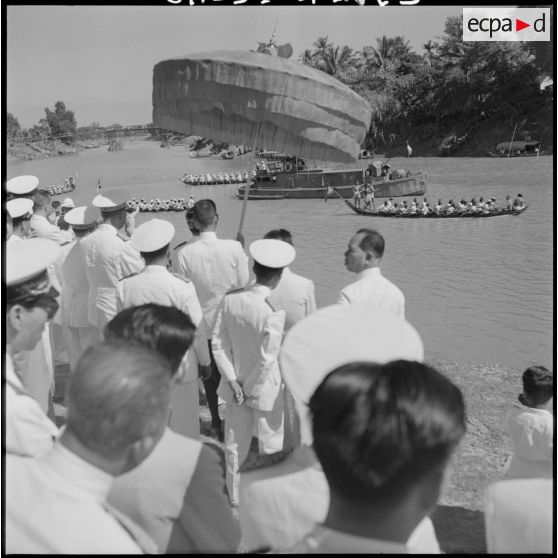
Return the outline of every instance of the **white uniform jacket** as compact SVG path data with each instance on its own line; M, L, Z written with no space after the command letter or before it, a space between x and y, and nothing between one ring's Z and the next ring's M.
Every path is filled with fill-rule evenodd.
M271 293L270 297L272 301L277 301L278 305L286 311L286 317L285 330L287 331L296 323L308 315L316 310L315 290L313 282L309 279L294 273L287 266L283 271L281 279L277 286Z
M236 240L218 239L215 232L202 232L195 242L189 243L179 250L176 260L175 271L194 282L204 316L205 325L208 336L212 334L214 328L215 318L218 308L225 294L232 290L243 288L247 285L249 278L248 259L240 243Z
M54 241L61 245L62 245L73 240L73 231L64 231L48 221L46 217L39 215L32 215L30 222L30 236L33 237L46 238Z
M277 397L281 392L281 378L278 361L278 356L284 331L285 311L274 307L269 298L271 290L267 287L256 283L249 289L227 295L218 311L212 341L213 356L223 378L218 389L218 394L226 401L233 401L233 393L228 382L235 379L242 386L246 399L246 404L261 411L270 411Z
M404 311L405 301L404 296L400 289L381 274L380 268L376 267L361 271L357 276L357 280L341 290L338 299L338 303L343 304L370 304L380 309L393 312L404 320Z
M201 329L196 332L196 338L193 345L196 356L200 364L206 366L210 365L210 357L205 333L202 324L202 312L194 284L171 273L162 265L147 265L141 273L123 279L118 283L117 290L116 311L118 312L124 308L150 303L176 307L188 315L196 327L201 325ZM180 378L184 381L197 379L197 364L187 367L188 378Z
M88 319L91 325L102 328L116 315L116 289L119 280L125 277L139 272L144 267L144 263L138 252L120 238L117 234L117 229L110 224L103 223L93 232L82 240L86 272L89 283L88 312Z
M58 428L47 416L36 400L28 393L15 373L11 356L5 353L6 360L5 399L6 406L5 423L6 428L5 449L8 454L14 454L26 456L42 456L50 450L58 433Z
M58 442L45 457L37 459L9 455L6 460L6 497L5 540L7 553L54 554L142 554L141 549L129 533L130 522L124 527L104 506L106 496L113 482L113 477L81 459Z
M59 272L61 287L61 304L60 309L61 325L68 327L81 328L92 327L88 320L88 308L89 286L85 265L84 250L82 239L78 239L71 247L64 261L60 267Z

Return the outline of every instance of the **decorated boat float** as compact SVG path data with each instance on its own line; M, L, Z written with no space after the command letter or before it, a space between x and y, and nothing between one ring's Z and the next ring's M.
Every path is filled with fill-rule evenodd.
M76 185L73 175L64 179L63 185L50 185L43 188L48 191L51 196L55 196L65 194L74 191L76 187Z
M232 171L230 172L217 173L191 174L186 173L178 179L185 184L195 186L213 185L246 183L250 177L255 178L255 171L249 174L247 171Z
M128 208L132 210L138 210L141 212L157 212L180 211L184 211L192 206L184 198L162 199L138 199L134 198L127 202Z

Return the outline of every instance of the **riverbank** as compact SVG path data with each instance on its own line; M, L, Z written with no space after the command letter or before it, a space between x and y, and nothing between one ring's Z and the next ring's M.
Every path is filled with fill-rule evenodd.
M483 505L483 495L488 485L502 478L504 465L509 451L508 439L503 429L504 419L508 408L521 390L521 376L498 365L465 364L429 362L445 373L462 391L465 398L467 411L467 432L451 463L451 474L432 518L442 551L449 553L486 553ZM55 400L59 426L65 423L65 410L64 395L69 377L68 365L59 365L56 369L56 385ZM224 447L214 436L210 426L211 419L204 397L200 394L200 424L201 440L213 446L223 455ZM224 412L224 405L220 405L220 412Z

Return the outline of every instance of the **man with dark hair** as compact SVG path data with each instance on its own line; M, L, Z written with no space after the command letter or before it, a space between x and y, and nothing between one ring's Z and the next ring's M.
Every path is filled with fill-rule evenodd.
M49 221L49 217L54 211L51 200L51 196L47 190L40 189L35 192L33 199L33 214L30 221L30 227L31 235L35 237L46 238L54 241L61 245L71 242L72 236L69 231L63 231Z
M316 310L315 291L314 284L311 280L293 273L287 265L284 269L278 285L273 291L271 296L286 313L286 317L285 330L287 331L296 323L308 315ZM291 233L287 230L282 228L269 231L263 237L267 239L275 239L280 240L294 246Z
M236 551L240 536L238 525L231 512L226 495L222 459L213 448L198 441L178 434L167 427L159 443L147 459L136 469L117 478L108 496L108 501L142 527L155 540L159 553L215 552L230 553ZM169 362L171 375L175 381L172 400L175 392L180 389L180 380L177 376L183 357L194 341L196 328L189 317L177 308L155 304L147 304L127 308L118 313L105 328L105 338L110 339L122 339L148 347L156 351Z
M55 242L47 239L26 239L6 245L6 319L5 323L6 343L6 367L5 382L6 406L5 425L6 429L5 446L6 452L20 455L41 456L49 450L58 431L54 423L47 417L45 406L40 404L24 385L20 377L20 371L14 363L14 355L24 353L33 354L35 347L42 342L42 335L48 320L52 319L58 308L56 297L58 293L52 286L46 269L59 256L61 249ZM46 373L43 367L27 367L30 374L41 375Z
M173 306L187 314L201 331L197 332L192 351L187 352L180 373L181 381L180 398L176 395L173 405L171 424L172 428L182 434L199 438L199 401L197 380L198 376L198 363L202 368L202 374L206 374L211 362L204 328L202 312L194 284L182 277L174 275L168 271L167 266L170 256L170 243L175 233L175 227L165 220L153 219L139 226L135 231L130 241L131 246L140 253L146 265L142 272L119 281L117 288L116 304L117 312L128 307L151 303Z
M193 228L200 231L198 239L180 248L174 263L176 271L184 277L192 281L197 291L203 313L205 330L207 334L207 342L211 352L211 337L214 327L217 310L227 292L245 287L249 279L248 260L239 241L217 238L216 231L219 219L215 204L211 199L205 199L195 202L191 218ZM212 359L212 371L210 376L204 380L204 387L213 427L218 438L222 439L223 434L221 419L219 415L217 389L220 378L219 372Z
M330 504L326 519L294 547L293 551L303 553L406 553L407 541L415 528L434 508L438 499L449 459L466 431L464 401L460 390L439 372L422 363L400 360L382 365L359 362L344 365L331 372L317 389L310 400L313 425L314 449L324 471L330 490Z
M45 458L36 459L8 455L6 462L6 549L8 553L112 554L154 552L153 542L125 516L108 508L105 501L114 479L138 466L152 451L163 434L168 414L171 385L168 363L151 350L129 342L103 342L86 350L70 378L67 396L68 413L66 428Z
M280 280L283 268L294 261L296 251L290 244L274 239L260 239L250 244L250 252L254 260L253 270L256 276L256 283L249 288L225 296L216 318L212 341L214 358L222 377L218 393L227 403L225 411L225 454L227 470L227 486L231 503L237 506L239 502L239 468L248 454L253 432L257 431L259 454L277 453L283 449L284 404L282 383L278 362L278 356L284 331L285 311L275 307L269 296Z
M507 464L506 478L552 478L553 473L554 437L554 418L552 413L554 389L554 374L543 366L532 366L525 370L522 377L523 391L507 414L505 424L510 440L512 451L512 455Z
M92 234L83 239L83 258L89 285L88 310L88 319L90 324L101 330L116 313L116 291L119 280L142 270L144 265L139 253L119 236L119 232L126 226L128 193L122 190L104 190L102 194L98 194L93 200L92 205L100 209L103 221Z
M368 304L380 309L391 311L404 319L404 296L398 287L383 276L380 271L380 264L384 253L385 245L384 239L380 233L373 229L360 229L351 239L345 255L345 265L347 270L357 274L357 280L341 290L338 299L339 304Z

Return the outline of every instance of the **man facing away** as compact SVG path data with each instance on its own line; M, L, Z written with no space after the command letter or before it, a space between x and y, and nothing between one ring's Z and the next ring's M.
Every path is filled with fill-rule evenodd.
M358 231L350 240L345 256L345 265L347 270L357 274L357 280L344 288L339 292L338 304L366 304L392 312L404 319L404 311L405 299L400 289L381 274L380 265L385 250L385 240L377 230L364 228Z
M140 271L145 266L136 250L132 248L119 236L119 232L126 226L127 218L127 201L129 197L126 192L119 190L107 190L93 198L92 206L100 208L103 221L92 234L88 235L83 241L83 253L85 268L89 285L88 310L88 319L91 325L96 327L101 331L108 322L116 313L116 291L119 280Z
M127 343L105 342L89 348L81 357L69 383L67 424L60 438L46 456L36 459L9 455L6 460L6 553L111 554L153 552L155 548L152 540L129 520L106 505L106 497L116 476L126 473L141 463L151 452L161 437L167 420L171 385L168 363L151 350Z
M211 352L211 338L214 328L217 310L227 292L245 287L249 279L248 259L239 241L218 238L216 234L219 219L214 201L207 199L195 202L192 212L191 223L195 230L201 231L195 242L189 243L180 249L176 257L175 268L178 273L193 282L202 308L205 330L208 336L208 344ZM219 414L217 390L220 378L219 372L213 361L211 376L204 380L204 388L211 414L212 426L218 435L222 438L222 426Z
M30 231L30 221L33 214L33 201L27 198L18 198L9 200L6 204L6 210L12 220L12 234L7 239L8 242L18 241L28 236Z
M418 524L433 511L438 500L449 459L466 431L464 401L460 390L443 375L429 366L416 362L399 360L384 364L353 362L340 366L328 375L310 399L314 448L328 482L331 497L326 519L291 550L296 553L408 553L407 540Z
M192 352L188 351L182 364L180 374L181 384L173 398L171 421L172 428L182 434L199 438L199 402L197 381L198 375L198 364L204 368L210 368L210 358L206 335L202 320L202 312L194 284L186 279L174 275L168 271L167 266L170 256L170 243L175 233L175 227L165 220L153 219L139 226L134 232L130 241L131 246L140 253L146 265L140 273L120 280L117 287L116 304L117 311L133 306L149 303L154 303L175 307L187 314L196 326L202 328L196 334Z
M52 288L47 270L48 266L60 255L61 249L54 241L46 239L24 239L14 243L8 243L6 247L6 320L5 325L6 339L5 410L5 425L6 429L5 448L8 454L39 456L49 451L58 432L57 426L47 417L44 409L25 387L14 365L13 358L17 353L33 351L40 341L47 321L53 317L59 307L56 298L57 292ZM29 371L35 374L43 374L43 369L34 368Z
M238 505L239 467L248 455L253 431L257 432L259 454L271 454L283 450L284 400L278 357L284 330L285 310L275 308L269 296L280 280L283 269L295 259L295 250L290 244L274 239L260 239L250 244L250 252L254 259L255 284L248 289L226 295L217 315L212 341L214 358L222 377L218 393L227 403L225 413L225 454L227 473L226 477L229 496L233 505Z
M221 456L212 447L194 439L178 434L167 427L160 441L146 460L135 469L117 478L108 496L108 501L142 527L155 540L159 553L216 552L235 552L240 538L240 532L237 520L233 517L226 494L224 470ZM175 382L174 391L179 388L177 376L184 355L194 341L196 329L190 318L177 308L155 304L146 304L127 308L118 313L105 328L105 339L121 339L151 348L169 361L170 367L169 371Z

